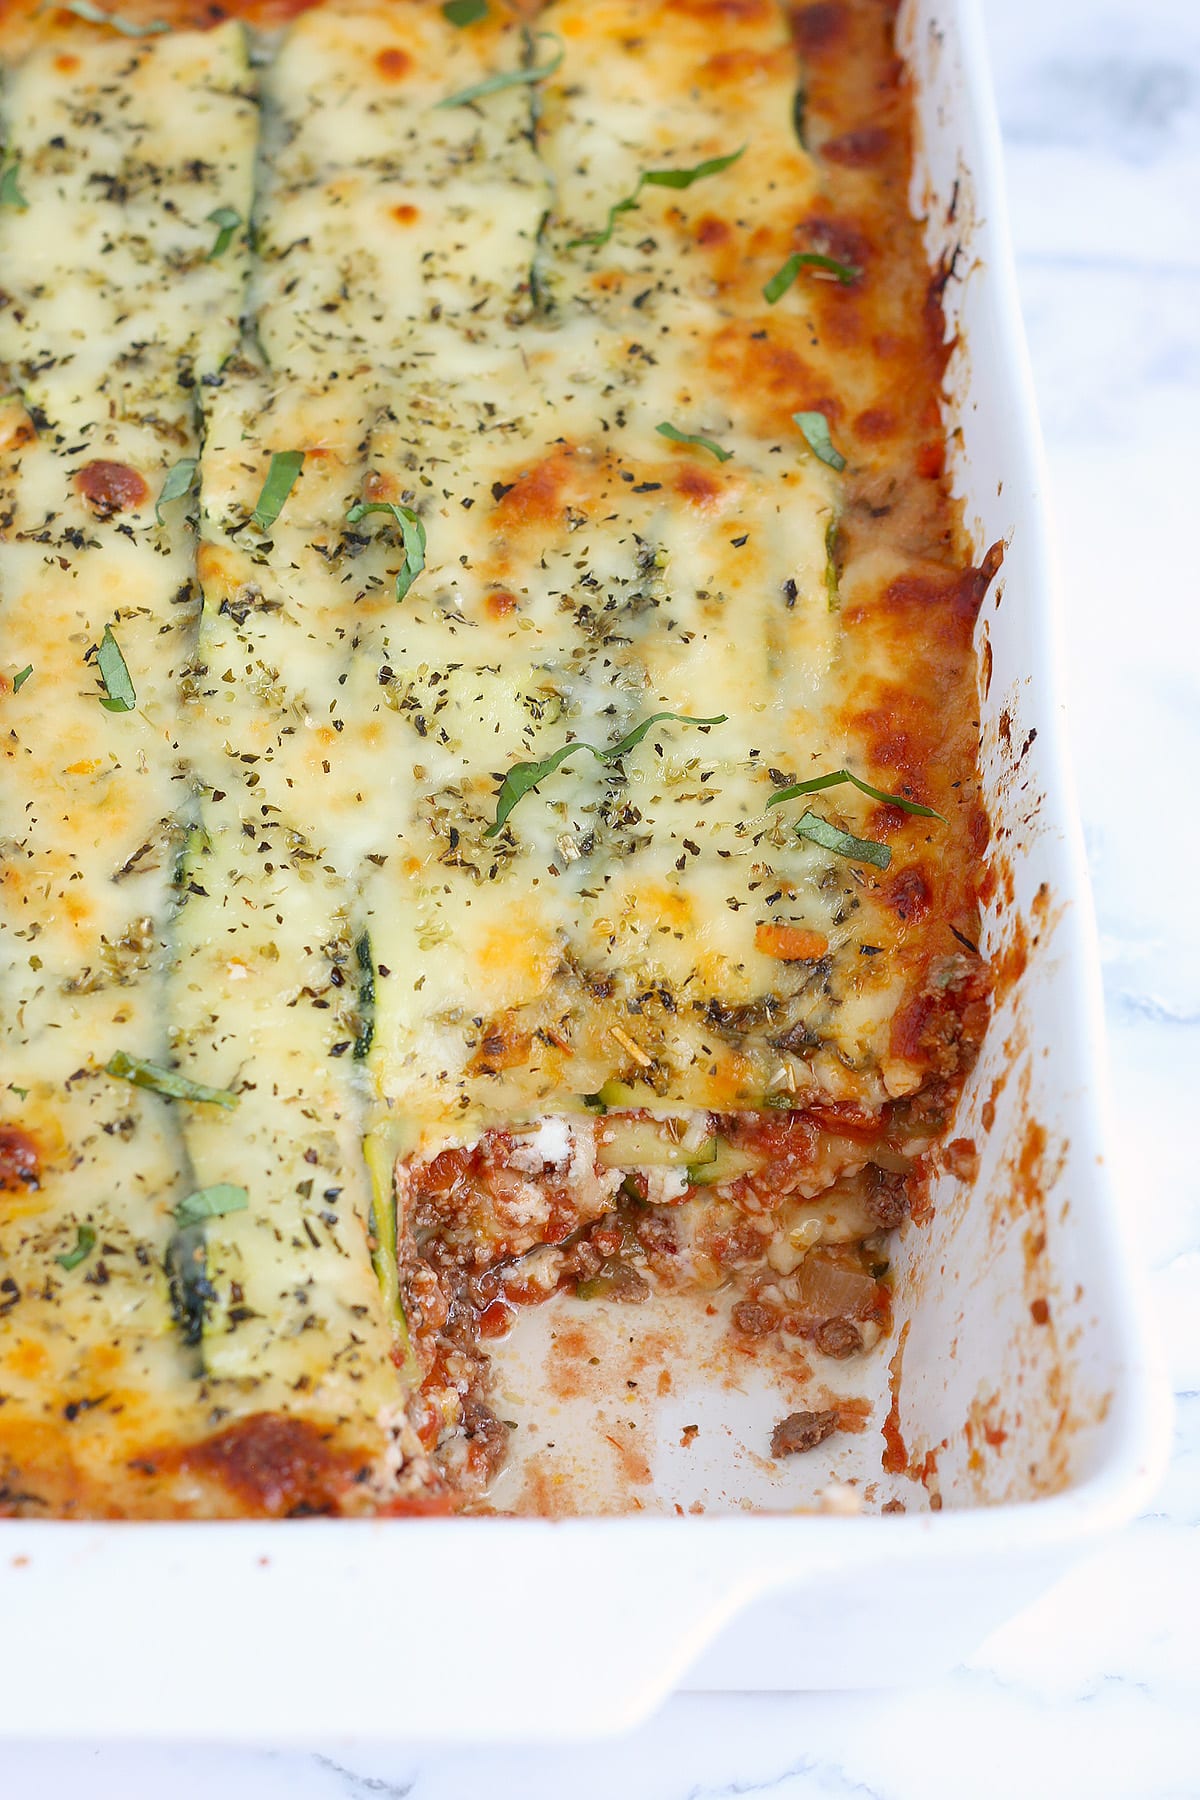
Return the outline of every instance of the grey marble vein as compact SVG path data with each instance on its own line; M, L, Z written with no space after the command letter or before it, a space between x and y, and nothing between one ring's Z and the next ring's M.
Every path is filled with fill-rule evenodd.
M359 1773L335 1761L332 1757L316 1753L312 1760L319 1767L337 1777L348 1800L359 1800L368 1795L382 1796L384 1800L406 1800L417 1791L418 1776L409 1781L397 1782L383 1778Z

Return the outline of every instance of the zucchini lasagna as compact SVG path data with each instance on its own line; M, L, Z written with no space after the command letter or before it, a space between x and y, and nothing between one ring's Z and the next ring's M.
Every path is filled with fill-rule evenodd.
M977 914L987 822L979 799L973 623L999 556L972 568L944 472L942 287L908 211L912 123L887 0L324 0L73 0L59 7L4 0L0 190L0 726L0 1510L37 1516L205 1517L484 1509L508 1437L490 1402L492 1350L524 1305L623 1306L635 1331L670 1294L722 1295L732 1333L819 1366L866 1355L889 1330L888 1238L919 1206L988 1014ZM833 1427L817 1412L780 1425L774 1453L807 1448Z

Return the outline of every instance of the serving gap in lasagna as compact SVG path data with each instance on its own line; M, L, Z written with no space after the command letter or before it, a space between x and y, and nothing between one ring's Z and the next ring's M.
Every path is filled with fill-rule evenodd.
M415 1492L452 1491L458 1505L490 1511L499 1502L542 1511L661 1505L647 1449L633 1451L623 1432L640 1430L642 1447L656 1437L655 1414L697 1375L696 1358L721 1385L745 1386L748 1370L767 1394L791 1396L756 1446L760 1464L814 1449L837 1431L861 1432L872 1409L854 1375L892 1327L891 1234L908 1219L925 1220L934 1156L969 1176L973 1145L943 1143L986 1018L988 976L961 956L942 972L939 1042L945 1073L877 1111L827 1099L740 1112L608 1106L601 1091L581 1109L485 1131L477 1139L400 1160L394 1172L399 1274L409 1350L420 1378L407 1412L421 1450L407 1471ZM592 1428L592 1456L581 1459L579 1422L569 1428L573 1448L549 1480L544 1468L563 1400L618 1400L622 1436ZM540 1369L510 1368L504 1350L527 1309L550 1303ZM736 1500L736 1468L718 1498ZM494 1478L514 1462L498 1495Z

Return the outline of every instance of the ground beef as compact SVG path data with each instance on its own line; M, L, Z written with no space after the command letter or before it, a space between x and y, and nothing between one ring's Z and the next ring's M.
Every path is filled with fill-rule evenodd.
M737 1303L732 1310L732 1321L737 1330L747 1336L754 1337L768 1335L776 1326L776 1316L766 1307L756 1302L744 1300Z
M922 988L898 1010L890 1030L893 1053L943 1078L951 1078L970 1069L986 1026L992 979L988 967L977 958L956 954L932 959Z
M818 1326L814 1334L814 1340L818 1349L824 1354L840 1360L845 1359L861 1351L863 1347L863 1340L860 1330L852 1321L844 1318L837 1318L824 1321Z
M771 1439L771 1454L777 1458L800 1453L814 1448L838 1429L839 1416L835 1408L822 1411L799 1411L789 1414L775 1426Z
M508 1443L508 1430L475 1394L469 1394L463 1402L462 1422L469 1447L469 1459L472 1475L486 1486L502 1466L507 1453Z
M637 1220L635 1227L636 1236L647 1253L658 1256L673 1257L679 1253L679 1228L677 1220L664 1209L646 1209Z
M699 1247L722 1268L731 1269L741 1264L760 1262L765 1253L768 1238L751 1220L742 1218L731 1222L722 1221L717 1227L706 1227L698 1236Z
M586 1280L596 1276L603 1266L607 1252L586 1237L564 1252L561 1261L561 1277Z
M651 1287L632 1265L618 1259L604 1263L598 1275L578 1284L576 1292L582 1299L602 1299L626 1303L642 1303L650 1297Z
M864 1173L868 1183L865 1206L874 1221L881 1229L894 1229L908 1215L909 1203L904 1176L890 1173L872 1165Z

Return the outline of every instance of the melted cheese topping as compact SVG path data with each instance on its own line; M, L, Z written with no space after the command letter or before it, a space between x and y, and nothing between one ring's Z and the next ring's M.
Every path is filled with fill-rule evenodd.
M895 1028L956 921L971 929L978 809L971 765L969 607L942 498L913 500L913 438L937 427L927 331L870 235L873 177L805 148L794 129L799 71L784 8L769 0L550 0L532 37L504 5L461 30L431 0L343 1L309 10L250 57L242 25L124 39L74 22L12 60L3 103L23 206L0 207L0 349L14 386L0 423L5 785L0 799L3 1118L38 1144L40 1181L3 1196L0 1449L57 1508L223 1511L230 1487L153 1450L268 1414L312 1422L371 1496L387 1491L404 1330L375 1274L381 1221L362 1142L422 1152L581 1107L583 1095L658 1110L847 1102L867 1114L922 1083L929 1059ZM573 754L491 831L504 773L577 740L606 751L655 713L671 713L619 759ZM947 824L880 805L848 786L767 811L775 787L842 768L940 807ZM807 275L774 307L761 290L792 249L814 245L871 268L848 289ZM118 1050L238 1097L235 1108L162 1097L104 1072ZM804 810L891 847L888 875L795 835ZM109 626L138 695L127 715L104 709L95 653ZM304 466L273 523L250 519L276 454L301 450ZM247 1193L242 1208L180 1228L178 1202L224 1183ZM851 466L844 475L813 455L792 414L823 411ZM546 60L562 47L555 72L442 107L460 89ZM424 529L424 566L398 603L405 536L395 506ZM170 468L191 457L198 497L154 508ZM684 171L739 154L687 186L644 182L647 170ZM661 424L715 441L727 457L661 435ZM216 208L240 221L218 256ZM96 1248L64 1268L82 1225Z

